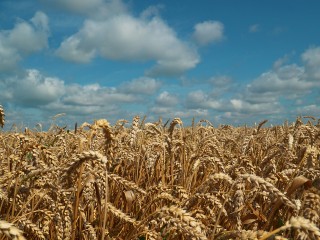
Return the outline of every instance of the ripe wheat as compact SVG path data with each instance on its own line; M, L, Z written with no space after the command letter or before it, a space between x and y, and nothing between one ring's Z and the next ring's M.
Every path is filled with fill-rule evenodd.
M214 126L210 121L203 120L188 127L183 126L182 120L178 118L163 123L161 119L157 122L149 123L137 116L130 121L121 119L113 126L104 118L91 123L85 123L73 130L68 130L53 124L47 132L29 129L24 131L0 131L0 218L0 239L110 239L165 239L169 240L186 239L263 239L320 239L320 207L320 121L310 116L304 118L298 117L295 123L268 127L266 119L253 127ZM4 127L4 110L0 105L0 126Z

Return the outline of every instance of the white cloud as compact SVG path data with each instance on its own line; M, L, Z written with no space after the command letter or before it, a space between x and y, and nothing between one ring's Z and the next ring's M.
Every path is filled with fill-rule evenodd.
M146 77L142 77L140 78L131 80L130 82L125 82L119 86L119 90L120 92L136 94L144 94L149 95L153 94L160 88L161 84L160 82L152 78Z
M274 102L270 101L271 102L257 103L251 103L247 101L240 99L231 99L230 101L231 105L233 108L237 113L248 114L272 114L279 113L281 108L280 104L278 102Z
M129 15L120 15L100 21L92 20L86 20L83 26L79 32L71 36L62 42L58 50L56 51L57 55L67 60L78 62L90 62L97 54L107 59L115 60L142 61L153 60L157 63L155 67L148 71L149 76L162 75L171 75L181 73L196 66L199 61L198 53L185 43L179 40L176 36L175 32L169 27L159 18L155 17L150 20L135 18Z
M282 57L275 61L273 65L273 69L276 70L283 66L287 61L288 63L289 57L290 56L286 55Z
M46 14L40 11L39 11L35 13L34 17L30 18L32 19L30 20L37 29L42 30L46 33L49 31L49 19Z
M126 106L139 105L143 105L150 100L146 96L152 91L158 87L158 83L153 79L143 78L131 81L133 87L135 82L143 88L135 89L127 89L129 92L121 91L119 87L108 87L97 84L89 84L85 85L75 84L67 84L62 80L55 77L49 77L44 75L39 71L35 69L28 69L23 74L7 78L0 79L0 102L9 102L16 107L32 109L43 112L41 114L51 115L55 112L64 112L68 114L85 117L87 113L92 115L91 121L94 116L98 116L102 114L112 113L119 113L124 110Z
M86 20L80 31L63 41L60 46L56 51L57 55L67 60L78 62L88 62L98 55L110 60L145 61L153 60L157 64L146 73L151 76L162 75L172 75L181 73L196 66L199 61L199 57L195 49L191 48L188 44L178 39L175 32L159 17L154 17L150 20L136 18L126 14L122 14L99 21L91 19Z
M36 107L47 104L51 102L55 101L65 93L65 89L64 82L58 78L46 77L42 75L38 70L33 69L29 69L21 76L16 76L5 80L3 86L3 90L7 93L3 96L4 100L11 101L23 106L32 107Z
M139 98L131 94L126 94L118 92L115 88L102 87L98 84L84 85L73 84L66 86L66 90L67 94L62 97L61 102L67 105L88 106L102 106L108 104L112 104L129 103L137 101Z
M320 47L312 47L305 51L302 55L302 59L305 65L306 70L306 74L307 80L316 81L320 81Z
M160 94L156 99L156 104L160 106L174 106L178 104L179 102L179 98L177 96L166 91L165 91L161 93Z
M275 62L272 70L262 73L260 76L247 86L246 100L253 102L262 102L275 101L281 98L298 100L297 99L309 94L320 87L320 47L313 47L306 50L301 56L304 65L300 66L293 64L283 65L288 59L288 55L286 55Z
M306 112L315 113L315 105L301 106L298 109L293 106L297 104L303 105L302 99L309 95L311 97L320 86L320 76L318 70L320 67L320 48L314 47L307 50L302 54L303 66L299 66L295 64L290 64L284 65L288 60L288 54L281 58L274 63L273 69L263 73L257 78L249 84L247 86L244 92L239 94L236 98L231 98L230 103L235 112L241 114L287 114L291 111ZM290 102L291 106L289 107L287 102Z
M267 114L274 114L280 112L281 106L278 101L272 101L270 98L265 101L254 100L249 92L249 96L245 94L240 96L229 99L225 97L217 98L201 90L189 92L187 96L185 103L186 111L191 110L205 110L209 113L216 112L232 112L233 116L235 114L241 115L248 114L260 114L258 115Z
M243 93L240 94L243 99L249 103L253 104L258 103L258 104L260 103L275 102L279 100L279 98L283 96L278 91L277 93L271 92L260 92L262 93L256 92L252 92L247 88L246 88ZM292 95L291 98L293 98ZM284 96L286 96L285 94Z
M186 100L186 107L189 109L213 109L218 110L222 108L223 106L221 102L216 100L212 98L206 93L201 90L196 90L198 91L193 91L189 93L188 94Z
M198 44L201 45L208 45L208 44L222 40L224 36L224 26L221 22L217 21L207 21L200 23L196 24L194 28L195 30L193 34L193 37Z
M65 39L56 51L57 55L66 60L81 63L88 63L98 56L115 61L152 61L156 64L144 73L149 77L162 76L170 76L179 75L184 72L195 67L200 61L196 48L178 38L176 32L165 23L159 16L159 9L164 7L161 5L151 6L142 12L139 17L135 17L128 12L126 5L119 0L112 0L108 1L96 0L91 1L87 0L42 0L64 9L83 14L88 17L79 31ZM196 26L200 33L206 29L211 30L207 38L210 41L219 39L219 32L223 26L218 22L208 21Z
M287 99L295 99L300 98L306 94L320 87L320 47L313 47L305 51L301 56L304 64L302 67L295 64L291 64L284 65L288 60L288 55L286 55L275 62L272 70L263 73L251 83L247 85L246 100L252 102L262 102L275 101L281 97Z
M67 60L80 63L87 63L91 61L95 56L96 52L96 49L91 47L87 48L81 46L81 38L76 36L72 36L62 42L59 48L56 52L56 54L66 60Z
M18 61L20 61L21 57L16 50L7 46L7 42L1 34L0 32L0 71L11 70L13 69Z
M307 82L303 80L304 72L304 68L294 64L292 65L288 65L281 67L275 71L266 72L261 75L248 86L249 90L253 93L262 93L271 92L275 94L280 94L278 93L287 94L293 94L297 93L304 94L313 87L313 84Z
M26 23L23 22L16 25L14 29L9 33L8 38L9 46L22 52L27 54L33 52L38 51L46 47L47 47L47 36L46 32L40 31L42 32L37 32L30 24Z
M149 108L149 112L151 112L151 114L160 115L167 117L178 117L174 114L176 114L178 107L179 109L178 103L179 105L179 98L174 94L172 94L166 91L164 91L160 93L155 100L154 104Z
M21 60L24 55L27 55L45 48L48 47L49 28L48 23L48 17L42 12L36 12L33 18L31 18L30 22L22 21L16 23L13 29L9 30L0 30L0 70L11 70L16 66L17 62Z
M243 101L239 99L231 99L230 101L232 105L234 108L234 109L238 110L238 111L242 109L243 105Z

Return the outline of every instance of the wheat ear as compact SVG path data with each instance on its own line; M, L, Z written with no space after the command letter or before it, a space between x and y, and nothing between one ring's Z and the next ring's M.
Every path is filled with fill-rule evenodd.
M16 240L27 240L23 237L22 232L22 231L15 227L13 224L3 220L0 220L0 232L4 233L5 235L11 239Z
M318 227L309 220L300 216L296 217L292 217L289 221L287 221L285 225L281 227L276 229L273 231L266 234L262 236L259 240L263 240L267 239L271 236L279 232L287 229L290 228L302 229L315 236L317 236L318 240L320 237L320 231Z
M273 194L280 198L284 204L294 209L296 209L296 205L291 201L288 198L288 197L273 185L262 178L252 174L244 174L239 176L244 179L245 179L250 182L252 181L259 186L261 186L268 191Z

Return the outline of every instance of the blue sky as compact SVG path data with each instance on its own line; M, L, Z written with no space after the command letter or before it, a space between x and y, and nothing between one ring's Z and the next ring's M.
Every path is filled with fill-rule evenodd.
M286 119L293 122L298 115L311 115L319 118L320 106L320 39L319 16L320 2L315 0L302 1L294 0L271 1L201 0L168 1L72 0L26 0L22 1L0 0L0 102L6 109L7 128L14 123L31 127L37 123L50 124L53 115L65 113L58 122L71 126L76 122L91 122L95 119L105 118L113 123L120 119L130 120L136 115L147 116L147 121L180 117L187 125L192 118L209 120L216 124L251 124L266 119L275 124L283 123Z

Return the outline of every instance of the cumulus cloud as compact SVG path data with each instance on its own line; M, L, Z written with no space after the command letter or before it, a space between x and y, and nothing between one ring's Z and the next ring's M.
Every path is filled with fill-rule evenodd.
M209 79L206 83L210 85L214 89L192 91L188 93L185 99L184 105L186 109L199 109L208 110L211 114L215 112L228 112L230 116L237 117L240 119L244 119L250 116L258 115L267 117L268 115L279 116L285 112L288 114L290 110L296 104L297 100L311 94L316 95L315 91L320 88L320 82L314 80L319 79L316 71L320 67L318 48L314 47L307 50L301 55L304 65L300 66L296 64L285 64L288 60L288 55L276 61L272 69L263 73L246 86L240 89L235 87L233 80L228 76L216 76ZM310 113L315 107L310 107ZM230 94L232 89L233 95ZM215 94L219 92L222 94Z
M22 106L32 107L36 107L47 104L56 100L64 94L64 90L65 86L63 81L57 78L47 77L43 76L38 70L33 69L29 69L21 76L15 76L5 80L2 87L6 94L2 97L7 101L14 102Z
M21 59L21 57L17 51L16 49L8 47L6 41L3 36L2 37L0 32L0 71L12 70L15 66L17 62Z
M194 40L200 45L204 46L205 45L222 40L224 36L224 26L221 22L217 21L204 21L204 22L196 24L194 28L195 29L193 35Z
M248 95L259 101L263 99L278 99L281 97L287 99L296 99L320 87L320 47L313 47L306 50L301 56L304 65L300 66L296 64L291 64L283 65L288 60L288 56L281 58L274 63L273 69L263 73L251 83L247 85Z
M129 94L120 93L114 88L103 87L98 84L82 85L77 84L74 84L66 86L66 92L68 93L61 98L61 102L66 105L81 106L94 106L96 107L110 104L129 103L139 100L136 96Z
M199 57L196 51L186 43L178 39L175 32L159 17L154 17L151 19L144 19L136 18L127 14L123 14L101 20L87 19L82 27L79 31L62 42L55 54L66 60L77 62L89 62L98 55L104 58L113 60L142 61L155 61L156 65L146 73L151 76L179 74L196 66L199 61Z
M283 66L283 65L289 61L289 55L286 54L286 55L276 60L273 64L273 69L276 70Z
M183 103L176 94L169 93L168 91L162 91L157 97L154 104L149 109L150 115L162 116L168 118L172 118L178 117L185 120L190 119L194 117L206 117L209 115L210 109L198 102L193 102L194 99L189 99L187 105L186 103L184 107L181 103Z
M156 104L160 106L167 106L165 107L171 106L169 107L174 106L179 103L179 97L174 94L172 94L166 91L163 91L156 99Z
M48 33L49 31L49 20L48 16L44 13L40 11L39 11L35 13L34 17L32 17L30 21L31 21L36 28L36 29L41 30L45 33ZM45 41L42 39L43 44L46 45L47 45L46 41Z
M0 103L9 103L15 108L26 109L33 111L41 112L42 117L47 116L47 117L63 112L71 116L75 116L92 121L94 118L101 117L111 114L108 119L112 118L114 120L128 115L126 109L132 109L132 105L139 106L146 106L152 99L149 93L153 93L160 87L160 83L154 79L144 77L133 80L127 83L126 87L122 85L114 87L102 86L98 83L90 84L67 84L62 80L56 77L52 77L46 76L38 70L34 69L28 69L17 75L10 77L0 76Z
M0 30L0 70L4 71L12 69L16 66L17 62L22 59L23 56L30 54L34 52L39 51L48 46L49 29L48 22L48 17L42 12L36 12L36 14L31 18L29 22L25 21L21 21L15 24L14 28L10 30Z
M232 107L235 112L243 114L272 114L279 113L281 108L279 102L277 102L269 101L271 102L254 103L240 99L231 99L230 102Z
M112 87L108 87L102 86L98 84L90 84L84 85L76 84L64 85L65 90L65 94L56 100L48 104L41 107L44 111L51 112L62 112L67 113L67 115L80 117L80 119L85 119L91 121L96 118L102 118L107 116L109 120L117 120L121 114L124 114L124 106L132 104L138 104L142 102L141 98L132 94L127 94L119 92L116 88Z
M36 51L41 49L46 46L46 39L42 37L41 35L39 39L38 39L33 28L30 24L26 23L20 23L15 26L15 27L8 35L7 39L11 47L21 51L25 53L28 53ZM35 44L35 43L39 43L40 44Z
M126 82L125 82L119 86L119 91L125 93L140 94L144 94L149 95L153 94L160 88L161 84L160 82L152 78L146 77L141 77L141 78L130 80L132 81Z
M176 114L178 109L182 106L179 105L180 102L178 96L175 94L170 93L167 91L162 91L156 98L153 104L149 107L148 111L153 115L169 117L178 117Z
M190 109L211 109L220 110L223 105L222 104L220 101L213 99L215 98L210 97L210 95L201 90L197 90L195 91L189 92L186 98L186 102L185 103L187 108Z
M262 93L271 92L275 94L283 93L284 94L293 94L298 92L302 94L309 90L314 85L311 83L309 83L303 80L303 77L305 72L304 68L294 64L292 65L287 65L280 68L275 71L269 71L264 73L251 83L248 87L250 92L258 93Z
M320 81L320 47L311 47L302 54L302 59L305 65L306 73L306 77L308 81Z
M236 114L239 116L247 114L264 114L279 113L281 105L276 101L270 101L270 99L266 101L253 101L249 96L245 95L240 95L238 98L234 97L230 99L223 97L218 99L211 95L201 90L189 92L187 96L185 103L185 107L189 110L205 110L210 113L217 112L232 113L232 117Z
M95 56L96 52L95 48L88 47L90 48L81 47L81 39L76 36L72 36L62 42L59 49L56 52L57 56L59 56L64 59L67 60L80 63L87 63L91 61Z
M288 60L288 54L274 62L273 69L263 73L249 84L247 86L243 93L240 93L239 96L230 99L230 104L234 111L240 114L280 114L285 112L288 114L294 105L302 105L304 97L314 95L316 90L320 88L320 75L318 75L320 66L320 48L316 47L313 47L306 50L301 56L304 65L300 66L296 64L285 64ZM303 113L309 113L313 116L316 112L315 105L311 105L307 106L300 106L294 110ZM287 104L292 105L289 108Z

